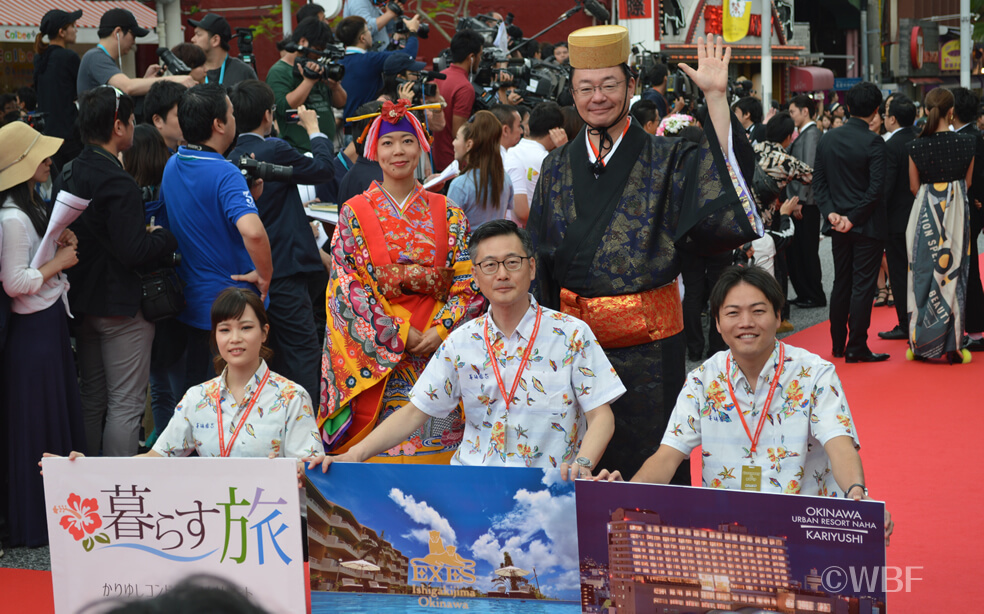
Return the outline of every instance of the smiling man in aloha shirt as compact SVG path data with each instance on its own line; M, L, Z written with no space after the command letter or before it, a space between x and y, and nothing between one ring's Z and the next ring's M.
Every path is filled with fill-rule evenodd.
M805 350L777 341L776 334L784 299L777 281L760 266L726 268L710 293L710 308L729 351L718 352L690 374L672 413L660 447L633 477L632 482L668 483L679 465L698 446L702 446L702 486L707 487L860 499L868 499L856 430L835 365ZM596 479L621 480L621 474L602 469ZM886 540L893 530L891 518L886 510Z
M610 404L626 391L589 327L579 319L539 306L528 290L537 269L529 234L508 220L494 220L480 226L470 237L469 249L478 286L491 305L488 313L461 326L444 341L410 392L410 401L348 451L327 460L361 462L401 442L429 418L446 416L462 402L465 418L464 442L452 459L451 464L492 466L559 467L564 478L590 477L614 432L614 419Z

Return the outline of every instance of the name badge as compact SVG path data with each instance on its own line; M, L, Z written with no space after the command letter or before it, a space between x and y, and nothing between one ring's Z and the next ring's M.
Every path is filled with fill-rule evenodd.
M749 466L747 465L742 467L741 480L741 490L761 491L762 469L760 466Z

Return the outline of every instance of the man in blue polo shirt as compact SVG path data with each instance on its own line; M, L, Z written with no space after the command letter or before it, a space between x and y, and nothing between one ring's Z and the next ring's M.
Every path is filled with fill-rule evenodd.
M416 34L419 27L419 15L405 22L410 32L410 36L405 48L392 51L369 51L373 43L372 34L364 18L359 16L351 16L343 19L336 28L335 35L346 47L346 56L339 61L345 68L345 74L341 83L347 94L346 104L344 110L345 117L354 117L354 111L362 105L375 99L383 83L383 71L387 58L394 54L403 54L415 59L418 48L418 42Z
M236 139L236 127L232 105L223 86L218 84L203 84L188 90L177 105L179 122L188 146L179 147L178 153L169 160L164 172L161 190L172 232L177 239L182 261L177 271L185 284L186 309L177 317L187 328L186 362L187 366L186 389L214 377L209 346L211 304L220 292L230 286L248 287L257 291L265 300L273 273L269 240L254 200L262 191L262 181L256 180L251 191L239 169L221 156Z

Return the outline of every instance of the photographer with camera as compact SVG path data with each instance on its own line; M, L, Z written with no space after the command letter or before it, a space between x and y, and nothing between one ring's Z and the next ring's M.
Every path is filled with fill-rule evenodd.
M302 152L311 151L310 140L306 131L297 124L290 124L287 119L287 109L296 109L302 105L316 112L320 131L333 141L336 133L336 126L332 107L344 109L347 99L347 93L340 83L342 77L337 74L345 70L340 65L319 63L318 58L325 59L324 51L334 44L334 37L329 26L315 17L308 17L293 31L285 54L270 69L265 80L274 92L277 108L275 118L282 138ZM341 55L341 50L335 49L331 54Z
M442 71L446 79L438 82L438 91L447 103L444 112L446 124L444 131L434 133L433 154L435 170L440 171L447 167L454 159L452 143L460 128L470 118L475 101L476 93L470 79L472 74L476 72L480 63L485 40L481 34L470 29L456 32L450 43L450 65Z
M274 94L267 83L248 79L238 84L230 93L239 134L236 145L228 157L233 161L254 158L262 173L264 163L285 167L291 174L278 177L267 175L262 194L256 202L260 218L269 235L274 272L269 288L270 304L267 310L272 326L270 345L275 352L270 366L273 370L298 383L315 399L320 397L320 347L315 323L314 310L308 290L308 280L312 275L324 272L324 267L297 189L298 184L321 184L332 180L334 174L332 145L320 130L316 112L302 106L298 108L299 124L309 135L314 158L306 157L281 139L269 137L273 127Z
M195 29L191 41L203 50L207 57L205 65L206 71L206 83L216 83L230 87L244 80L257 78L255 70L240 59L229 56L230 47L229 43L232 38L232 32L228 21L219 15L208 13L200 20L188 20L188 24Z
M371 34L373 43L385 47L389 42L389 30L394 29L397 22L401 20L407 21L409 19L403 17L405 7L404 3L398 0L348 0L344 3L343 18L357 16L363 18Z
M143 78L131 78L123 73L121 57L131 50L136 42L136 38L146 36L150 31L139 26L133 14L125 9L116 8L106 11L101 17L98 31L99 43L83 55L79 68L76 84L76 90L79 97L84 92L102 85L109 85L117 88L129 96L143 96L158 79L174 81L187 87L192 87L196 83L188 76L177 76L157 77L161 67L156 64L150 64Z
M79 327L76 332L80 373L82 403L89 454L97 454L101 448L105 456L131 456L137 452L139 427L146 400L154 326L141 312L142 283L139 271L170 258L178 246L175 237L162 227L146 225L141 191L134 179L125 171L118 158L120 153L132 147L134 135L134 100L112 86L103 86L81 93L79 100L79 125L85 148L62 172L57 186L83 199L91 199L88 206L71 227L79 242L79 262L70 272L69 302Z
M372 34L365 19L359 16L345 17L336 27L335 33L340 42L346 46L345 55L339 62L347 69L341 83L347 94L347 100L344 112L345 117L353 116L355 109L375 98L383 83L383 71L387 59L394 54L402 54L414 59L417 55L418 43L416 33L419 27L419 15L406 22L411 34L405 49L397 51L372 51Z
M222 156L236 139L236 124L232 104L223 85L211 83L196 86L185 93L178 105L178 119L187 143L167 163L162 180L161 197L165 204L171 231L176 236L182 257L178 272L185 284L184 291L186 306L177 319L183 324L186 341L186 389L214 377L209 342L211 325L210 314L211 305L220 292L230 286L254 289L266 300L273 269L269 240L254 200L263 193L262 178L249 187L241 171Z

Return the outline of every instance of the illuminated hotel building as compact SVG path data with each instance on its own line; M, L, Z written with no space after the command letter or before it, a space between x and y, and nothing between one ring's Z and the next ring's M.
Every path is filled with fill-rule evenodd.
M720 525L715 529L669 526L662 521L659 514L651 511L617 508L608 526L609 562L611 599L620 614L665 614L746 608L786 612L848 612L847 601L825 594L802 591L792 583L789 556L785 537L749 535L748 529L736 523Z

